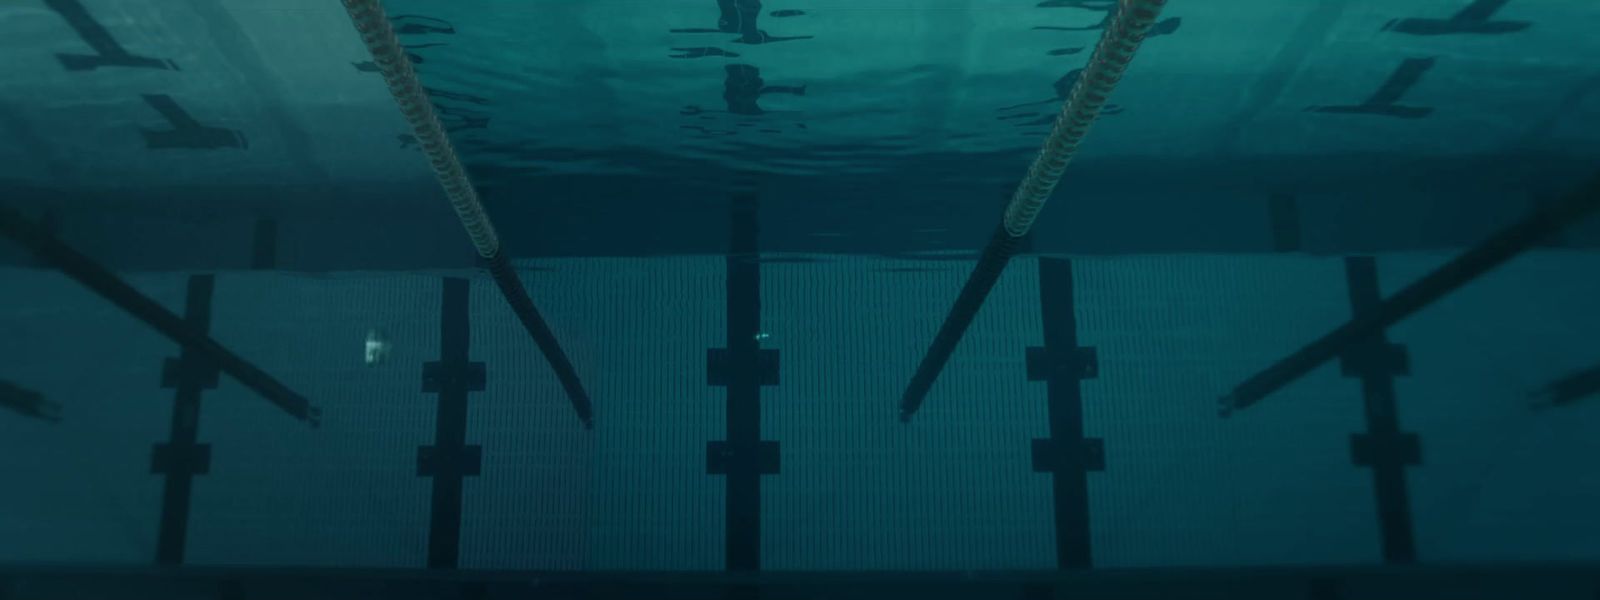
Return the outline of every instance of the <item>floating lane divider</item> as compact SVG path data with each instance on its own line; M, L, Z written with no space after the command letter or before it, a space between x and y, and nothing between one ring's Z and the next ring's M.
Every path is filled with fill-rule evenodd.
M928 392L1009 261L1016 252L1061 178L1062 174L1131 62L1135 53L1166 5L1166 0L1123 0L1116 15L1108 26L1082 74L1072 89L1043 146L1006 207L1002 224L991 238L917 370L900 403L900 419L906 422L919 409Z
M550 363L584 426L593 427L591 402L566 354L549 326L535 306L517 274L502 251L499 237L453 147L429 97L399 41L379 0L342 0L356 29L429 162L451 205L479 255L487 261L489 272L519 320Z
M43 262L50 265L179 344L187 352L212 364L294 417L316 426L321 413L304 398L264 371L223 346L205 332L138 291L87 256L68 246L12 209L0 207L0 234L15 241L31 251Z
M1219 414L1224 417L1251 406L1322 365L1359 347L1389 327L1485 274L1572 224L1600 211L1600 173L1596 173L1566 196L1537 210L1522 220L1509 226L1387 298L1360 312L1347 322L1245 380L1217 401Z

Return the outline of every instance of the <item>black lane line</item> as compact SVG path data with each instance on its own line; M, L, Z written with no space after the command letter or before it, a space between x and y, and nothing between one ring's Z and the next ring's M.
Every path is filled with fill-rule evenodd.
M1404 346L1388 342L1382 330L1355 345L1341 357L1343 376L1361 379L1367 432L1351 435L1352 460L1355 465L1372 468L1384 558L1388 563L1409 564L1417 560L1405 474L1405 467L1420 464L1421 454L1419 436L1400 430L1394 391L1394 377L1409 374L1409 361ZM1371 257L1351 257L1346 259L1347 280L1352 311L1358 318L1376 309L1381 304L1375 259Z
M1088 472L1104 471L1104 452L1102 439L1085 437L1080 381L1097 377L1098 368L1095 348L1079 346L1076 333L1073 278L1070 260L1041 258L1038 266L1044 347L1027 347L1028 380L1047 382L1049 437L1032 440L1033 471L1051 473L1053 484L1054 514L1058 569L1083 569L1093 566L1089 525Z
M760 305L760 267L758 244L757 197L751 192L733 196L729 254L726 258L727 276L726 304L727 316L727 346L708 350L708 384L727 389L726 440L709 442L707 446L707 473L727 476L725 568L730 571L760 571L760 488L761 476L779 473L779 447L777 442L760 440L760 387L778 385L779 355L777 350L760 348L759 331Z
M197 442L200 404L202 391L216 388L220 372L217 364L202 353L184 347L177 358L167 358L163 364L161 387L176 390L171 420L169 441L153 446L151 472L165 476L155 562L160 565L179 565L184 562L193 478L208 473L211 460L210 445ZM185 321L199 332L209 332L214 281L213 275L193 275L188 279Z
M423 364L422 392L438 394L435 444L418 447L417 475L432 478L427 567L435 569L452 569L458 566L463 484L465 477L479 475L481 466L481 446L466 444L468 393L486 389L485 363L469 361L470 334L468 280L459 278L444 278L441 312L441 360Z

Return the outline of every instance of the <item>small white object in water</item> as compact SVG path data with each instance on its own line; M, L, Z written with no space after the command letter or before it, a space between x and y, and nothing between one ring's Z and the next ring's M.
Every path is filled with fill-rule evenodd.
M759 342L764 341L770 338L770 334L763 332L757 332L754 337L755 341Z
M389 342L382 332L376 329L369 329L365 342L365 361L367 365L375 365L383 363L387 358L389 354L391 346Z

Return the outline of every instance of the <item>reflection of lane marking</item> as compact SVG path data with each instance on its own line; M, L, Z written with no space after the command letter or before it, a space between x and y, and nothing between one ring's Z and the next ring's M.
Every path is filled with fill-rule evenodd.
M759 68L748 64L724 64L723 96L726 114L748 117L764 117L774 114L797 111L767 111L760 106L761 96L768 94L806 95L806 85L769 85L761 78ZM773 36L757 27L761 6L760 0L717 0L719 15L716 29L672 28L669 33L736 33L740 35L730 42L755 45L783 41L810 39L814 36ZM740 128L768 135L781 135L784 131L773 125L761 126L754 122L740 121L722 129L714 129L698 125L679 125L680 129L699 132L701 138L736 135ZM712 57L738 58L741 54L713 46L673 46L668 56L675 59L691 59ZM697 105L685 105L679 115L713 121L712 113ZM804 15L805 11L787 10L771 12L773 17L792 17ZM796 128L805 129L804 124L796 124Z
M740 56L739 54L727 51L720 48L712 47L675 47L670 50L678 54L669 54L670 58L684 59L710 57L717 57L736 58Z
M1424 74L1436 64L1436 58L1407 58L1370 97L1359 105L1329 106L1313 106L1306 110L1313 112L1343 114L1358 114L1382 116L1409 119L1419 119L1427 116L1433 112L1433 107L1404 106L1397 103L1420 82Z
M435 98L461 101L481 105L487 105L491 103L488 99L483 97L465 93L447 91L434 88L424 87L425 91L430 97Z
M954 249L950 250L929 250L913 251L898 253L897 256L910 257L970 257L978 253L974 250L968 249Z
M727 105L727 112L744 115L760 115L765 113L758 103L761 96L774 93L780 93L798 96L805 96L806 86L770 86L761 78L759 68L745 64L734 64L724 66L725 74L723 97Z
M1559 101L1554 109L1547 112L1543 118L1533 124L1521 137L1516 146L1531 147L1557 129L1563 119L1580 113L1578 109L1590 95L1600 92L1600 74L1596 74L1577 84Z
M243 133L236 130L204 125L197 121L169 95L146 94L141 97L172 126L171 130L155 130L139 128L146 141L147 149L189 149L248 148L248 142Z
M1105 13L1097 24L1077 27L1061 26L1034 26L1033 30L1076 31L1097 31L1104 30L1116 16L1119 4L1114 0L1044 0L1035 6L1039 8L1075 8L1095 12ZM1146 39L1175 33L1181 26L1182 22L1181 17L1172 17L1156 22L1146 34Z
M1247 89L1247 104L1230 119L1219 142L1220 154L1231 155L1240 142L1248 124L1278 100L1312 52L1323 45L1333 27L1337 23L1351 0L1320 0L1289 35L1285 44L1279 49L1262 75Z
M717 0L720 14L716 32L727 33L738 33L739 37L732 41L737 43L757 45L777 42L813 39L811 35L795 36L773 36L758 27L761 5L760 0ZM774 11L773 16L798 16L805 13L798 11ZM673 30L677 32L689 32L689 30Z
M68 71L93 70L104 66L178 70L177 64L169 60L137 56L125 49L88 11L79 0L42 0L45 6L59 15L96 54L89 55L57 53L57 57Z
M1048 99L998 108L996 112L1002 112L1038 106L1054 106L1066 101L1078 79L1082 76L1084 69L1080 68L1068 72L1051 85L1057 96ZM1029 112L998 116L997 120L1014 120L1035 117L1031 120L1015 123L1016 127L1028 127L1053 124L1058 116L1057 112ZM1123 106L1109 102L1101 109L1100 117L1123 113Z
M322 164L316 160L318 145L287 97L289 93L277 71L268 66L269 50L252 43L244 25L218 0L164 0L174 6L184 5L198 18L218 58L235 71L260 107L266 123L249 125L255 130L265 129L274 132L287 162L308 181L326 182L332 179Z
M439 101L455 101L481 106L491 106L491 99L468 93L451 91L424 86L424 91L429 97L446 132L453 133L469 130L487 129L493 116L484 112L443 104ZM396 27L397 35L415 36L432 34L453 35L457 32L453 24L441 19L419 15L400 15L390 18ZM414 66L426 63L426 57L411 51L450 45L444 42L401 44L407 58ZM358 72L380 73L380 69L373 60L350 63ZM419 147L416 138L410 134L398 134L400 148Z
M1497 21L1489 20L1510 0L1477 0L1447 19L1409 18L1391 20L1383 26L1381 30L1411 35L1426 36L1461 34L1480 35L1499 35L1523 31L1531 27L1532 22L1507 20Z
M446 35L454 35L457 31L452 24L441 19L419 15L406 14L408 15L397 15L390 18L391 23L395 26L395 32L400 35L415 35L436 33Z
M1182 25L1182 17L1173 17L1157 22L1148 33L1145 39L1176 33ZM1103 30L1112 17L1108 16L1105 21L1097 25L1078 27L1041 25L1032 27L1031 30L1058 31L1069 31L1074 32Z

